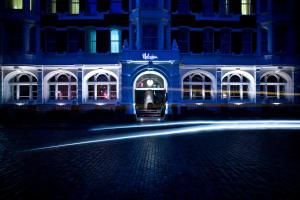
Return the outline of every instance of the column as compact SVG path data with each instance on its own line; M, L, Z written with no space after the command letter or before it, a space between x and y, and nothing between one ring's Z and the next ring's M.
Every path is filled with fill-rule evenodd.
M273 37L273 24L271 23L267 25L268 35L268 54L271 54L272 56L273 52L273 40L274 42Z
M37 97L37 104L42 104L44 100L43 97L43 84L44 86L43 81L43 69L38 69L37 75L38 83L37 94L38 92Z
M165 36L164 31L164 25L161 21L159 24L159 46L158 46L160 50L163 50L164 48L164 40L165 42L164 34Z
M219 102L222 100L221 91L222 77L222 73L221 68L217 68L216 71L216 76L217 86L216 91L217 89L216 94L216 101Z
M257 29L257 36L256 41L257 47L256 54L259 56L263 55L262 54L262 44L261 46L262 42L262 28L260 24Z
M136 41L133 41L134 37L133 33L134 34L133 30L134 32L133 26L135 25L131 24L130 23L129 30L129 49L132 50L134 46L134 42Z
M137 39L136 43L137 47L138 50L142 49L142 25L139 18L138 20L137 18L137 27L136 25L137 33Z
M256 97L255 101L256 103L260 103L260 69L256 69L255 74L256 72L255 76L256 80Z
M40 26L38 24L36 27L35 41L36 40L35 42L36 48L35 47L36 53L35 51L36 55L40 54L40 46L41 42L40 39L41 41L40 34L41 34L40 30Z
M78 93L77 97L78 95L78 103L82 103L82 93L83 93L82 89L83 73L82 68L78 68L77 73L77 81Z
M23 50L26 54L27 53L30 51L30 30L31 26L28 24L24 23L23 30Z
M3 100L3 75L2 66L0 69L0 104L2 104Z

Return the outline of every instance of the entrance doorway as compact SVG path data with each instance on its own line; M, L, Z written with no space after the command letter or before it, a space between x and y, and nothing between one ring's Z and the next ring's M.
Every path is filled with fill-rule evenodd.
M164 118L167 111L166 103L167 101L167 83L164 77L160 74L156 72L150 71L152 72L145 72L139 75L136 79L134 83L134 91L135 111L137 118L142 120L145 119L155 118L158 119Z

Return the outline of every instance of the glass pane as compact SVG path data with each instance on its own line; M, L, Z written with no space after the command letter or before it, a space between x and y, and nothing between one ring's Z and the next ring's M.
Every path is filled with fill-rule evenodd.
M10 8L13 9L23 9L23 0L10 0Z
M266 93L264 85L260 85L260 97L263 98L265 97L265 93Z
M230 88L230 96L231 98L240 99L240 85L231 85Z
M102 74L98 76L97 79L98 82L108 82L108 77L104 74Z
M94 85L89 85L88 88L88 99L92 100L93 98L94 100Z
M277 98L277 86L275 85L268 85L267 88L267 94L269 98Z
M19 77L19 82L30 82L30 80L29 76L25 75L23 75Z
M248 85L243 85L243 99L248 99Z
M230 82L240 82L241 81L239 76L235 75L233 75L232 77L231 75Z
M205 85L205 99L211 99L211 85Z
M107 85L97 85L97 99L101 99L105 100L108 99L108 89Z
M222 98L224 99L228 98L228 89L227 85L223 85L222 88Z
M67 100L68 98L68 85L58 85L58 87L57 96L58 100Z
M116 29L114 29L112 30L111 31L110 37L111 41L111 53L119 53L120 51L120 31Z
M286 93L286 89L285 85L280 85L280 99L283 99L285 97Z
M71 14L79 14L79 10L80 12L79 7L79 1L81 0L71 0Z
M110 87L110 91L116 92L117 90L116 85L111 85Z
M90 30L88 33L88 52L91 53L96 53L96 31L94 30Z
M200 75L196 75L192 77L192 82L202 82L203 80L201 76Z
M71 85L71 97L69 97L73 100L77 98L77 86L75 85Z
M19 94L19 96L20 94L19 99L23 100L31 98L30 97L30 87L29 85L25 85L24 87L24 85L20 85L19 87L20 89Z
M65 75L60 75L57 79L58 82L69 82L69 80L67 76Z
M202 85L192 85L192 99L202 99Z

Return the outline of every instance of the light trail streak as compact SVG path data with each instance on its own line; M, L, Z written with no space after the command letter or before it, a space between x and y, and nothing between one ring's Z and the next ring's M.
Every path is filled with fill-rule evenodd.
M196 120L192 121L186 121L170 122L166 122L147 124L140 124L130 125L116 126L98 127L90 129L89 130L89 131L94 132L98 131L115 130L123 129L142 128L160 127L181 126L199 125L210 124L226 124L239 123L254 124L254 123L258 124L263 123L289 123L293 124L293 123L297 124L299 123L300 125L300 120Z
M133 139L149 137L165 136L172 135L196 134L219 131L232 131L253 130L251 131L258 130L300 130L300 122L293 121L289 123L290 122L282 123L278 124L278 121L274 121L273 123L253 123L255 122L249 123L248 121L244 121L244 123L240 123L241 122L217 124L205 125L201 125L189 127L178 128L174 128L169 130L165 130L149 131L143 133L137 134L130 134L118 136L114 136L106 137L101 138L92 140L80 141L71 143L67 143L49 146L43 147L35 148L27 150L21 152L32 152L36 151L56 149L74 146L89 144L105 142Z

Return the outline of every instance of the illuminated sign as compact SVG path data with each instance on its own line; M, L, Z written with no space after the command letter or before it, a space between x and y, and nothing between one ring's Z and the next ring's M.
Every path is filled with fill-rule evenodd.
M151 54L151 55L148 53L143 53L142 56L143 59L146 60L153 60L158 59L158 56Z

